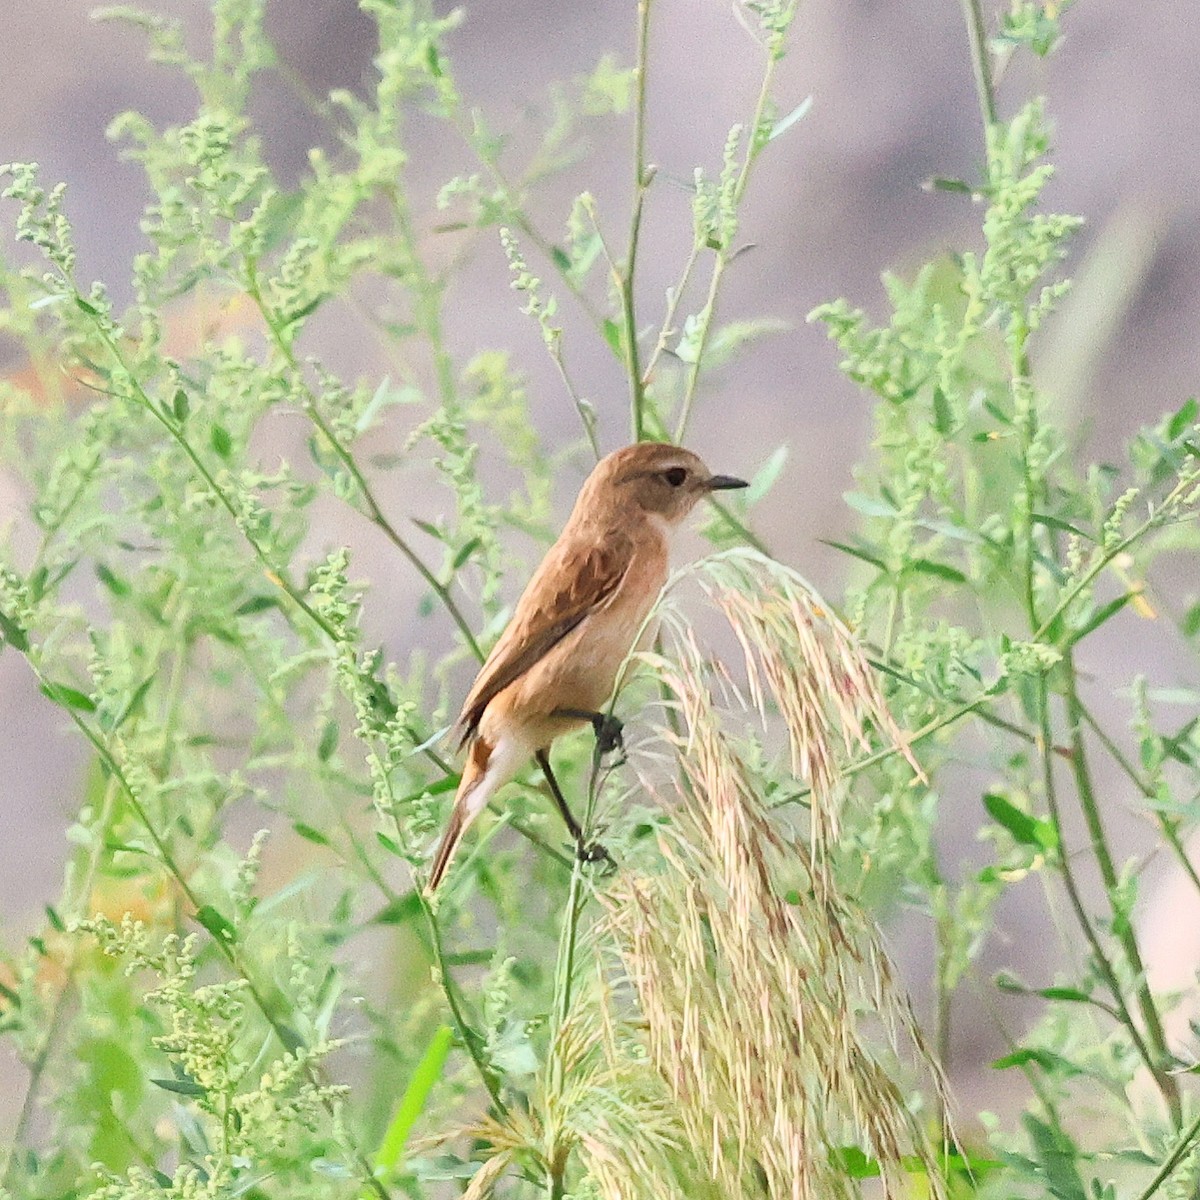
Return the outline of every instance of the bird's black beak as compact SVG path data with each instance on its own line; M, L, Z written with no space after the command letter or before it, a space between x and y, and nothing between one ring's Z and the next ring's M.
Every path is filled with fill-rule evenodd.
M705 486L710 491L743 489L749 486L747 482L738 478L726 475L714 475L708 479Z

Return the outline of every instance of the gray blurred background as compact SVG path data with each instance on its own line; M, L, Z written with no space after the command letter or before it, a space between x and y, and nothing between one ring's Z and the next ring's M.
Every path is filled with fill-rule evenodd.
M781 112L813 94L812 112L764 153L750 192L744 238L760 246L730 269L722 317L780 315L793 329L756 344L736 366L705 383L691 443L722 470L749 474L783 440L792 448L785 476L760 513L759 528L775 551L831 595L840 590L846 564L817 540L843 537L854 520L840 499L869 438L868 402L836 372L836 353L803 317L817 303L843 294L882 316L881 268L904 271L945 249L977 244L980 213L965 197L921 190L930 175L976 179L982 135L959 6L954 0L807 0L775 88ZM1000 90L1002 110L1009 113L1032 90L1049 94L1059 174L1047 193L1048 205L1088 217L1069 266L1095 300L1044 345L1044 366L1067 420L1085 430L1094 454L1111 456L1139 425L1179 406L1200 377L1200 215L1195 163L1200 155L1200 22L1190 4L1155 5L1152 17L1116 0L1081 0L1066 20L1067 42L1047 64L1014 68ZM137 216L146 197L137 165L122 162L103 132L115 113L135 107L161 125L193 114L192 88L175 73L145 63L143 40L128 27L90 22L88 0L6 0L0 24L0 160L37 160L47 180L67 180L82 276L121 284L138 243ZM750 114L761 58L725 3L714 0L654 0L648 151L663 180L652 191L643 241L641 318L656 321L691 237L687 194L669 178L689 179L696 163L715 171L727 129ZM77 806L86 755L12 655L0 655L0 922L9 945L40 926L43 905L58 895L66 822ZM520 131L545 120L545 85L590 70L606 50L632 61L635 13L632 1L479 0L448 42L459 81L497 131ZM538 424L551 445L575 436L578 421L531 322L520 315L497 243L480 237L448 319L451 341L465 352L483 343L508 348L528 375ZM311 91L360 86L370 79L374 29L350 0L277 1L268 22L284 60ZM574 193L587 187L621 246L628 198L628 124L613 120L588 127L595 157L545 188L537 220L557 237ZM1200 917L1194 899L1163 866L1139 912L1158 983L1189 986L1200 956ZM564 297L562 315L572 373L599 410L605 449L627 437L625 388L615 365ZM273 77L259 86L254 103L269 159L286 182L304 170L315 126L293 90ZM992 966L1016 957L1030 979L1052 975L1051 942L1037 932L1045 906L1033 882L1004 902ZM354 544L373 579L376 611L409 606L419 587L405 566L347 510L320 536ZM966 1109L1003 1104L982 1066L1005 1049L982 1005L959 1022L955 1038L956 1079ZM1152 652L1164 683L1195 683L1195 672L1164 630L1145 642L1115 639L1088 665L1102 685L1124 685ZM440 183L470 166L469 156L425 121L415 122L412 174L425 230L438 223L432 200ZM377 346L348 313L320 314L312 347L347 376L377 378L386 371ZM977 849L979 779L963 779L961 821L949 820L944 869L953 878ZM894 930L894 946L918 992L929 972L928 940L917 923ZM27 499L0 474L0 528L19 518ZM205 3L155 4L203 32ZM430 233L426 256L435 262L461 247ZM403 653L405 641L377 617L392 652ZM413 498L386 491L393 511L411 511ZM0 370L16 366L10 347L0 345ZM4 207L0 229L11 238L12 206ZM1137 825L1130 817L1121 834L1135 846ZM564 506L580 480L562 479ZM0 1131L10 1122L0 1087ZM1180 587L1196 592L1199 570Z

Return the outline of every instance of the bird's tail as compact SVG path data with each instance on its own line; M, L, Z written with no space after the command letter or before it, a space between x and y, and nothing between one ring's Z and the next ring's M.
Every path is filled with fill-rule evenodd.
M449 821L433 859L425 893L431 896L441 883L458 849L465 832L486 805L490 795L507 779L501 775L501 764L493 753L493 747L482 736L476 736L470 749Z
M430 895L437 889L450 865L469 822L464 819L464 806L456 801L448 823L434 857L426 887L426 893Z

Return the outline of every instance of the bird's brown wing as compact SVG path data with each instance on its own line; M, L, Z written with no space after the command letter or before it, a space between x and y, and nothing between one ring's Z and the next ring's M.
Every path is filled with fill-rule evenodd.
M511 621L482 668L466 700L459 719L463 744L473 736L490 701L539 662L549 651L607 601L619 587L632 561L632 541L618 534L583 550L569 545L553 547L524 591Z

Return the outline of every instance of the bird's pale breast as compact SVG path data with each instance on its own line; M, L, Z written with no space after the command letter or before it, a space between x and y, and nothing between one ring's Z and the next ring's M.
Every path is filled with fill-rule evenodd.
M515 722L526 726L529 739L541 747L581 722L551 717L557 709L600 711L608 701L621 666L641 632L644 646L653 632L642 628L667 578L669 560L666 539L655 530L640 540L621 582L611 596L529 670L492 701L482 724L485 731L490 724Z

